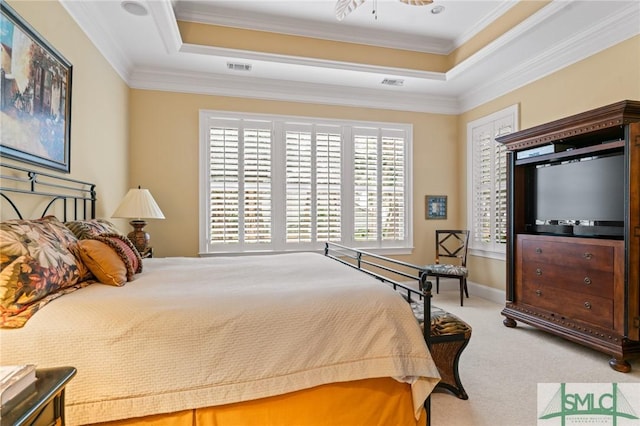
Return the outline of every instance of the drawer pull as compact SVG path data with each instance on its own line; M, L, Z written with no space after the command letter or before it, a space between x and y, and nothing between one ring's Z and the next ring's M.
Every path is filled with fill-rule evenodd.
M593 282L592 281L589 277L585 277L584 279L584 283L587 285L589 285Z
M538 248L535 249L535 251L537 254L541 254L542 253L542 249L538 247Z
M536 275L541 276L542 274L542 270L539 268L537 268L536 271Z
M586 251L583 255L583 259L584 258L588 260L591 260L593 256L591 253L587 252Z
M585 302L584 305L585 308L587 309L591 309L591 303L589 302Z
M536 290L536 292L535 292L537 296L541 296L542 295L542 291L540 290Z

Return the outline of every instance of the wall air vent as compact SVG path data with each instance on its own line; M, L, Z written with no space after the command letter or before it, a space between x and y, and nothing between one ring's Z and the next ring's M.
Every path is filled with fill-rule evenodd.
M241 63L237 63L227 62L227 68L231 70L238 71L251 71L252 67L252 65L251 64Z
M385 78L382 82L382 84L386 85L395 86L403 86L404 82L404 80L402 79L395 79Z

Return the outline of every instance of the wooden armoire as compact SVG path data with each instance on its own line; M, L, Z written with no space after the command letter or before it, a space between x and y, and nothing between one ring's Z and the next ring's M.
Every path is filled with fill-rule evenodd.
M515 327L517 320L610 355L609 365L616 371L630 372L629 358L640 356L640 101L622 101L504 136L496 139L507 147L507 278L506 305L502 312L506 327Z

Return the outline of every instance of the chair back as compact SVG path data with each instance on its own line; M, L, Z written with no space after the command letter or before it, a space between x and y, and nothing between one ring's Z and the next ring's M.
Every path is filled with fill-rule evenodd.
M469 230L436 230L436 237L435 241L436 247L436 255L435 264L457 264L460 266L466 267L466 263L468 247Z

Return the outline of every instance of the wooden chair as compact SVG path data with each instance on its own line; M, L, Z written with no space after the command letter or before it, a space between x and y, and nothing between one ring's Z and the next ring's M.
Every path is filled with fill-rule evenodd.
M469 230L436 230L435 246L436 250L435 263L424 267L425 273L436 278L436 293L439 293L439 280L441 277L446 278L454 278L459 280L460 292L460 305L463 306L463 293L469 298L467 283L468 270L466 264L469 234Z

